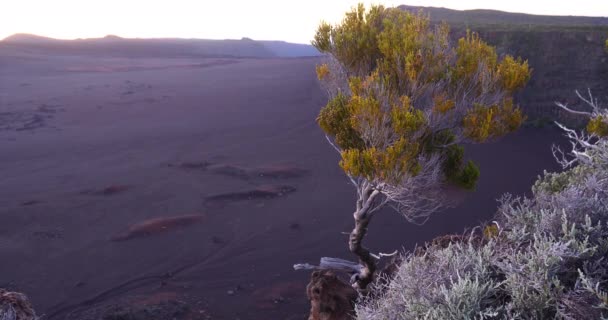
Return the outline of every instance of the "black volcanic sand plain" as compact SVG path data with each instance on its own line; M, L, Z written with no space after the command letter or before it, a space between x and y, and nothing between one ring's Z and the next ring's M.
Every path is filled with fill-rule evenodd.
M317 263L322 255L352 259L346 247L347 235L352 225L354 190L338 166L338 155L328 144L314 120L326 98L317 83L314 68L319 58L268 59L108 58L77 56L27 56L3 57L0 74L0 286L26 293L44 319L110 319L109 314L129 314L148 319L304 319L309 307L304 291L310 273L291 269L294 263ZM412 225L388 209L373 220L366 244L374 251L390 252L403 247L408 249L445 233L459 233L493 217L499 196L504 193L525 194L543 169L558 170L550 150L551 144L562 140L560 132L552 128L524 129L493 144L467 146L467 155L478 162L482 173L477 187L455 208L436 214L423 226Z

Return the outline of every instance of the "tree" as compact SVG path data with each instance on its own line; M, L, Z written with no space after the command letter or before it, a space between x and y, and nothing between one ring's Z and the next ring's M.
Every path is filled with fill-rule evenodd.
M317 75L329 95L329 102L321 110L317 120L330 143L341 155L340 165L357 190L356 208L354 214L355 225L349 237L349 250L358 257L360 266L352 279L353 286L363 292L374 277L377 257L362 245L370 221L381 208L390 206L412 222L425 222L428 216L449 204L444 191L447 186L453 185L472 190L480 173L477 167L472 161L465 162L462 143L480 143L493 140L517 129L525 119L521 110L514 105L512 95L529 80L530 72L527 62L509 55L499 58L494 48L482 41L476 33L469 32L454 45L449 41L449 28L447 24L431 25L428 16L381 6L373 6L368 10L361 4L346 14L342 22L336 25L321 23L311 44L328 56L328 62L317 66Z

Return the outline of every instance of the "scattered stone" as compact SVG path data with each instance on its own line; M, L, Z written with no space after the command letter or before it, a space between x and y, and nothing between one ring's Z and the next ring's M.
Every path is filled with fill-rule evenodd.
M63 234L62 230L57 229L59 230L51 230L37 231L33 232L33 236L38 239L49 239L47 240L59 239L63 238Z
M305 286L304 283L297 281L290 281L286 282L282 282L263 287L259 287L252 292L251 295L257 309L272 309L276 308L278 304L283 304L293 300L302 298L302 292ZM249 286L253 287L253 283Z
M227 164L216 163L214 164L207 161L201 161L199 162L186 162L179 164L179 167L186 169L204 169L212 173L247 180L257 178L282 179L286 179L302 177L308 173L308 171L295 166L285 165L273 165L250 168L242 166Z
M110 186L102 190L101 193L103 195L111 195L123 192L129 189L130 189L130 187L125 185L112 185L114 186Z
M188 305L181 301L171 300L169 301L156 304L138 306L138 305L117 306L106 311L103 315L102 320L161 320L183 319L191 313Z
M248 169L243 167L231 165L219 164L209 165L208 170L213 173L218 174L239 178L243 179L247 179L250 177L250 173Z
M38 112L45 113L56 113L58 108L61 106L50 105L46 104L41 104L37 109Z
M240 166L221 164L215 164L213 165L209 165L209 171L213 173L244 179L260 178L281 179L297 178L306 175L308 171L295 166L277 165L266 166L262 167L250 168Z
M42 115L36 114L31 114L28 119L23 122L21 127L18 127L14 129L17 131L24 131L36 129L43 127L44 127L45 123L45 119Z
M76 320L209 320L217 318L211 316L199 297L194 297L174 291L165 290L119 297L114 297L104 301L81 308L72 309L64 312L53 314L49 319Z
M302 177L308 173L308 171L295 166L279 165L274 165L272 166L254 168L253 171L254 174L260 177L272 178L277 179L285 179Z
M22 203L21 202L21 206L29 206L42 203L42 201L34 200L29 200L31 201L26 201Z
M206 169L209 165L209 163L205 161L201 162L185 162L180 164L179 167L185 169ZM170 166L173 166L171 163Z
M262 185L264 186L259 186L254 189L246 191L226 193L209 196L204 199L206 204L223 204L236 201L267 199L277 198L296 191L295 187L287 185Z
M132 188L131 186L125 185L112 185L107 187L100 190L84 190L79 193L82 194L91 194L95 195L108 196L117 194L122 193Z

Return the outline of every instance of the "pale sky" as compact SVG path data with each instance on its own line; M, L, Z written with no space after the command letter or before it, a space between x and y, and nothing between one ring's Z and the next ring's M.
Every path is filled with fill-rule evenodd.
M198 0L0 0L0 40L14 33L28 33L63 39L102 37L108 34L136 38L167 37L221 39L238 39L245 37L260 40L283 40L299 43L309 43L320 21L338 22L346 11L359 2L383 4L388 7L402 4L443 7L455 9L490 9L537 14L554 15L608 16L608 0L449 0L403 0L371 1L343 0L228 0L222 1Z

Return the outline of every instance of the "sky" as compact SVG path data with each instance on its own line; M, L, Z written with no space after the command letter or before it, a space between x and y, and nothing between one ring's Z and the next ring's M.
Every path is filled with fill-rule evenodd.
M377 1L343 0L202 0L0 0L0 40L15 33L27 33L62 39L102 37L109 34L132 38L152 38L167 37L221 39L237 39L247 37L258 40L282 40L299 43L309 43L319 23L323 21L335 23L340 21L344 13L359 2L369 4L373 3L394 6L402 4L441 7L456 9L489 9L536 14L559 15L608 16L608 0L579 0L575 1L553 0L397 0Z

